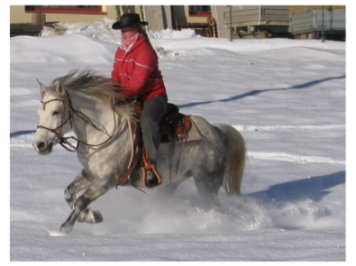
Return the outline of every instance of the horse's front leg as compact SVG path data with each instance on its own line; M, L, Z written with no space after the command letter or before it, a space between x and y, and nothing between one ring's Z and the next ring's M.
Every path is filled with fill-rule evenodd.
M77 176L72 183L67 186L65 190L64 195L66 201L72 210L74 208L74 204L76 200L76 194L80 191L88 188L94 179L93 177L86 173L84 169L77 175Z
M88 189L76 200L73 206L73 209L70 215L64 224L61 225L60 231L64 233L70 233L77 219L82 215L84 215L93 219L92 223L97 223L102 221L102 217L100 213L92 211L87 208L91 202L92 202L108 191L110 188L114 187L116 183L115 178L111 178L96 179L92 182ZM86 213L87 211L91 211L91 213ZM97 213L99 215L94 215Z
M66 187L64 195L65 195L65 199L72 210L73 208L74 210L74 204L76 200L76 194L80 191L88 188L94 179L95 178L90 175L83 169L78 175L74 181L69 185ZM78 222L94 223L98 223L103 221L101 214L99 211L94 211L88 208L81 212L78 218Z

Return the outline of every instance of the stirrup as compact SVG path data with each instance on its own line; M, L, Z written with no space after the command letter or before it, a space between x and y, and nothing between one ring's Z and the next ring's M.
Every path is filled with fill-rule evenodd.
M143 182L145 186L145 187L152 188L158 186L162 183L162 178L161 176L156 169L155 165L151 164L151 168L147 169L144 166L140 169L142 169L143 177ZM147 172L150 171L155 179L156 180L147 180Z
M143 176L143 182L146 187L150 188L155 187L161 184L162 182L162 178L160 174L158 172L156 168L155 164L152 164L148 157L144 146L142 149L142 166L141 168ZM147 172L150 171L156 179L155 181L151 182L147 180Z

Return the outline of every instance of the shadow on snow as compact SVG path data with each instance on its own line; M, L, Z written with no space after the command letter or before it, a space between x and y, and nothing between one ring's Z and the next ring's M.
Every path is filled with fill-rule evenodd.
M217 102L227 102L236 100L251 96L253 96L257 95L261 93L275 91L281 91L295 89L304 89L318 84L324 82L331 80L338 79L343 79L347 76L343 75L341 75L343 76L326 78L304 83L299 85L297 85L287 88L280 88L261 90L253 90L249 92L239 95L234 96L229 98L212 101L207 101L197 102L180 105L177 107L182 108L183 108L212 103Z
M288 202L295 202L307 199L310 199L316 202L322 201L320 200L331 192L326 190L341 184L345 184L346 178L346 171L341 171L333 174L327 175L308 178L279 184L271 186L268 190L247 194L243 195L246 197L250 197L260 202L266 203L281 204Z
M26 130L24 131L19 131L11 133L10 134L10 139L14 137L17 137L21 135L31 134L36 133L36 130Z

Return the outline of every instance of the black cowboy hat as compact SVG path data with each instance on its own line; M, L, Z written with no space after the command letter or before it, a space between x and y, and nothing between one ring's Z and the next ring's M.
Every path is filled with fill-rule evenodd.
M138 14L128 13L130 14L125 14L121 17L119 21L115 22L112 26L113 29L121 29L127 27L129 27L135 24L149 25L148 24L148 22L142 21L141 22L140 18Z

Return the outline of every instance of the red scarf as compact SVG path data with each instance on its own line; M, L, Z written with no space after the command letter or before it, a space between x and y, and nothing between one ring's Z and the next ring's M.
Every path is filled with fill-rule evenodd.
M139 33L138 31L135 35L130 38L126 39L122 38L121 41L121 49L125 50L126 52L130 52L129 51L133 45L137 42L138 39L141 35L140 31Z

